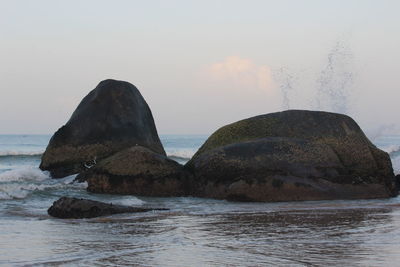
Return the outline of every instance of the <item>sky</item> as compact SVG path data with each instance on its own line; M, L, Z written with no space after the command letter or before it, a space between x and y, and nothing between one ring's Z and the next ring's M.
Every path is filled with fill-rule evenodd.
M241 0L164 1L40 0L0 0L0 134L50 134L66 123L81 99L101 81L108 78L129 81L139 89L150 106L159 134L209 134L225 124L256 115L290 109L303 109L322 110L345 113L353 117L371 137L387 133L400 133L400 117L398 113L400 94L400 15L400 1L339 0L333 1L309 0Z

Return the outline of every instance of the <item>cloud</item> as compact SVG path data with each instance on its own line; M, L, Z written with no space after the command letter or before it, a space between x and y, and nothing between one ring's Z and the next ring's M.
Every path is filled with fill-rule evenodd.
M268 66L264 65L258 65L254 63L251 59L243 58L236 56L230 56L225 58L222 62L217 62L212 64L208 66L207 70L211 77L217 81L222 82L230 86L246 89L248 90L253 89L269 90L272 86L272 77L271 70Z

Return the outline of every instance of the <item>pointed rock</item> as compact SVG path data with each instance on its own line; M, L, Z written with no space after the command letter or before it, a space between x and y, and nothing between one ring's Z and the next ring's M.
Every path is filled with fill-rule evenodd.
M51 139L40 164L40 169L50 171L53 178L59 178L84 171L94 165L100 160L128 147L138 145L145 147L158 154L165 155L164 149L159 138L150 108L136 87L128 82L112 80L103 81L83 99L67 123L56 132Z

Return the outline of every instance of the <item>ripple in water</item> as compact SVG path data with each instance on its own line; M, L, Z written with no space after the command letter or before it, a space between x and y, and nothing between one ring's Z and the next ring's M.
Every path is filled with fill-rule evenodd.
M292 266L392 266L400 260L398 237L400 233L398 226L400 222L400 206L397 201L391 204L381 201L356 201L310 202L297 203L291 207L291 203L259 204L240 204L209 200L216 208L214 213L202 212L182 212L185 201L181 199L170 199L165 203L176 208L167 212L153 212L142 214L123 215L84 220L65 220L51 219L23 221L16 221L20 233L15 232L15 225L0 224L3 231L0 249L8 251L12 255L0 255L0 263L22 264L29 263L50 265L64 263L88 266L94 265L107 266L132 265L145 266L254 266L269 265ZM185 203L194 206L203 200L187 198ZM149 202L166 201L148 198ZM247 212L251 206L253 211ZM28 242L26 236L30 237Z

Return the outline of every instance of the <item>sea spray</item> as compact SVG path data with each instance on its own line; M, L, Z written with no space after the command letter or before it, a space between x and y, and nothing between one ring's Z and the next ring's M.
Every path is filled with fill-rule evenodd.
M282 97L282 109L285 110L290 109L290 98L291 94L294 90L294 85L296 81L297 77L285 67L281 67L283 68L280 68L274 72L274 79L278 82L280 91L281 91Z
M35 167L20 167L13 170L12 170L1 173L0 174L0 182L27 181L37 181L39 182L48 179L49 177L47 172L43 172L39 169Z
M382 124L380 125L367 131L366 133L370 140L374 141L381 137L386 135L391 132L398 132L396 125L392 124Z
M349 113L351 91L355 76L354 67L354 55L349 45L343 39L336 42L332 49L328 52L326 62L316 74L312 74L309 82L307 79L307 70L295 71L286 67L282 67L274 70L273 75L275 81L278 85L282 96L282 103L281 105L284 110L289 109L294 107L294 96L297 91L301 91L305 94L304 88L299 88L301 84L307 84L310 82L315 85L313 92L306 105L313 109L340 113L345 114Z
M81 189L86 189L87 185L86 183L78 184L73 182L76 176L77 175L73 175L60 179L51 179L48 172L42 172L39 168L31 166L22 166L11 170L0 173L0 200L9 199L22 199L28 197L32 193L36 191L40 191L57 189L69 187L75 187Z
M37 190L43 190L46 186L43 182L50 178L47 173L43 172L37 168L33 167L20 167L12 170L0 173L0 199L18 199L25 198L31 192Z
M352 64L354 57L350 47L342 41L338 41L328 54L326 66L322 69L317 80L317 84L316 105L318 110L326 110L344 114L348 114L350 90L354 80L354 74L352 68Z
M115 204L129 206L136 206L143 205L145 202L136 197L132 196L119 196L109 200L107 201L113 204Z
M179 158L184 160L188 160L194 155L197 150L193 148L182 148L178 149L166 149L167 156L173 158Z
M6 150L4 151L0 151L0 157L15 156L24 156L26 157L31 156L33 157L40 156L42 155L44 151L43 150L33 151L28 151L10 150Z

